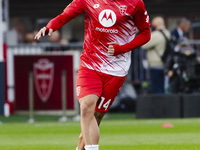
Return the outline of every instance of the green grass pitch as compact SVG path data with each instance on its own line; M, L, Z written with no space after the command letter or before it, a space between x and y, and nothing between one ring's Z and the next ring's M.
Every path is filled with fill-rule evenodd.
M120 114L121 118L116 114L115 115L109 114L107 119L106 117L101 124L100 131L101 134L100 139L100 150L200 150L200 118L184 119L135 119L132 115ZM0 119L3 122L0 126L0 150L75 150L77 143L78 136L80 132L80 126L79 122L73 122L71 121L63 123L57 122L55 117L54 120L48 120L48 119L31 124L25 123L25 118L21 117L10 117L10 119L7 119L1 116ZM167 122L173 123L174 128L162 128L162 124ZM11 120L14 118L14 121Z

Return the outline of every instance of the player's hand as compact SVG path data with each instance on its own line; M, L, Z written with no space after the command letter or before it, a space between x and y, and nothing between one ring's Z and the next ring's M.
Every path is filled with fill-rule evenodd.
M44 27L42 28L41 28L39 32L35 35L34 39L37 40L39 40L41 37L46 35L47 29L48 28ZM53 30L51 29L49 29L48 35L51 36L53 32Z
M117 42L110 42L106 44L110 45L108 47L108 54L109 56L113 56L114 54L114 49L113 45L118 44Z

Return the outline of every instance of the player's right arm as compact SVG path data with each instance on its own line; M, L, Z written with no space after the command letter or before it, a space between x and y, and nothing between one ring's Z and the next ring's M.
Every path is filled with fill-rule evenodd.
M75 0L67 6L61 14L49 21L49 22L46 27L41 28L40 30L36 35L34 39L38 40L43 36L47 35L47 33L50 37L52 34L52 33L60 28L72 19L76 17L78 14L83 13L84 13L85 7L85 0Z

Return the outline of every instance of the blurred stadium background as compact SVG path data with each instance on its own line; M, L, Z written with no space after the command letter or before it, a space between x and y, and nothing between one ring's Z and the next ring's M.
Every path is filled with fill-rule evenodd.
M0 0L0 142L0 149L10 150L41 149L73 149L76 145L76 138L80 132L78 123L73 121L79 120L79 106L75 94L75 85L76 75L79 65L79 57L81 53L84 35L84 15L80 15L56 32L53 39L46 37L39 42L33 40L34 35L41 27L45 26L50 19L58 15L72 1L66 0L53 1L51 0L31 0L27 1L23 0ZM191 27L187 35L190 43L195 51L192 58L196 60L194 65L190 65L187 73L192 75L187 77L185 90L178 93L153 94L148 92L149 84L149 68L145 65L146 59L146 52L140 49L134 50L132 54L132 62L130 70L124 85L121 91L112 106L101 128L103 135L101 143L105 145L104 149L155 149L199 149L200 115L200 6L200 0L189 1L185 0L144 0L148 12L151 20L155 16L161 16L165 19L167 28L171 31L175 28L179 19L184 17L191 21ZM161 125L169 121L174 126L164 130ZM113 140L109 143L110 139L117 139L118 136L122 141L121 142ZM32 123L36 121L36 125L21 124L27 122ZM37 138L38 133L43 139L39 142ZM61 124L56 121L58 120L63 122L67 121L67 124ZM113 123L117 126L113 129L112 127ZM188 118L198 117L194 119L188 119ZM163 118L158 120L153 118ZM180 118L178 119L168 119L170 118ZM55 141L60 138L63 140ZM63 139L66 139L67 145ZM121 130L125 128L128 130Z

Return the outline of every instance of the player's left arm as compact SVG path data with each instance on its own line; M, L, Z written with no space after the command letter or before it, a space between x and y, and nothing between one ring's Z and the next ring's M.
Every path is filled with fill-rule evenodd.
M144 4L142 0L139 0L135 10L135 13L133 14L134 22L139 31L139 35L134 38L133 40L126 44L122 45L115 44L113 45L109 45L110 49L114 49L114 53L108 55L117 55L128 52L137 48L143 45L149 41L151 37L150 24L149 17Z

